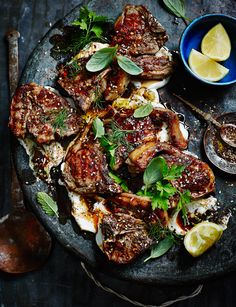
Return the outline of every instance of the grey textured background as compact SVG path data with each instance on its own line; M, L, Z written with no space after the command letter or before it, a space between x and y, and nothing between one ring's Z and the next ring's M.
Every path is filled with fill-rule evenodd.
M55 242L52 254L43 268L38 271L20 276L9 276L4 274L0 274L0 302L2 306L92 306L132 306L96 288L87 278L80 268L79 259L66 251ZM54 22L61 18L81 1L49 1L19 1L1 1L0 21L1 25L0 30L1 43L0 54L0 71L1 79L0 106L1 110L0 135L0 145L2 149L0 153L0 194L1 214L4 215L9 209L10 164L9 157L10 148L9 143L9 133L7 128L8 114L8 104L7 61L7 49L4 39L5 31L12 27L21 31L20 46L20 69L22 70L29 55L38 41L47 31ZM236 294L234 290L236 285L236 278L232 274L214 281L207 282L201 294L193 300L177 304L175 306L235 306ZM166 288L137 285L133 283L123 282L100 275L103 281L133 298L141 300L147 303L157 304L175 294L191 291L191 287L179 288ZM188 10L190 19L205 12L226 13L236 16L236 1L213 1L188 1ZM166 22L173 22L175 18L167 14ZM184 28L184 24L180 22L178 29L180 33ZM176 47L178 42L171 41L171 47ZM169 36L174 36L175 32L171 32ZM157 10L154 14L158 15L158 5Z

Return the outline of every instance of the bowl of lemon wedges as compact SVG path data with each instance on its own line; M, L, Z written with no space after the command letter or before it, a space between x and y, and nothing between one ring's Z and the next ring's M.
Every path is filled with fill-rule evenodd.
M197 18L189 24L183 33L180 42L180 55L187 70L196 78L207 84L220 86L229 85L236 82L236 18L221 14L208 14Z

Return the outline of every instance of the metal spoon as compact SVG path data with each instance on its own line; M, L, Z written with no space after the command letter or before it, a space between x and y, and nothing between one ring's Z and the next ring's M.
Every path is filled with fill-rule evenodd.
M51 238L33 214L27 211L24 206L23 197L13 163L12 164L12 175L11 192L12 212L8 215L4 216L0 221L0 270L10 273L24 273L38 268L46 261L51 249ZM13 30L5 34L9 44L9 76L10 94L13 95L18 83L18 39L20 35L18 31Z
M236 147L236 125L232 123L222 124L220 123L215 119L208 113L206 113L201 110L188 101L177 95L173 93L174 96L176 97L191 108L194 111L198 114L202 116L205 120L210 122L218 128L219 128L220 135L222 139L224 142L232 147Z

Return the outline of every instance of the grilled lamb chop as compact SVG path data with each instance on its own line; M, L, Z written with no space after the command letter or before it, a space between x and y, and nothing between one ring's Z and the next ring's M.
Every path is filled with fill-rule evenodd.
M185 165L186 167L182 174L180 178L172 181L172 185L181 191L190 190L192 198L196 198L201 197L213 191L214 191L215 178L213 173L210 167L204 162L191 155L185 153L167 143L163 143L152 141L141 145L130 153L129 157L126 162L129 166L129 170L132 172L143 172L146 168L149 162L158 154L165 158L169 167L173 164L180 165Z
M110 68L105 70L100 73L91 73L87 72L84 67L76 76L70 76L68 70L67 66L61 66L59 73L59 77L58 82L61 87L72 97L77 105L85 112L91 108L92 104L96 102L97 100L101 99L102 95L107 87L107 78L109 71L110 73Z
M183 136L179 126L179 120L177 115L173 111L163 108L155 108L150 115L143 118L137 119L134 118L133 115L134 110L130 109L126 110L122 110L119 112L116 111L112 118L114 122L118 125L118 128L124 131L129 131L124 135L123 140L119 139L118 147L116 150L115 164L112 169L116 170L123 164L125 160L128 156L131 150L132 150L144 142L150 141L154 139L156 140L159 139L158 133L160 132L162 128L164 123L168 126L167 127L169 138L169 142L173 145L181 149L185 149L187 146L187 140ZM112 133L112 131L110 132L108 128L107 131L108 133ZM127 142L127 145L122 144Z
M173 73L173 63L174 62L170 61L169 56L163 56L165 55L160 56L146 55L135 57L131 59L139 66L139 67L143 69L143 72L138 76L144 79L148 79L161 80L165 79Z
M117 213L105 215L104 216L100 225L100 228L96 238L98 243L98 237L101 235L102 239L99 245L100 247L107 256L109 260L113 261L119 264L126 264L130 262L139 255L148 249L153 243L153 239L149 236L146 224L140 219L136 218L127 212L128 213Z
M134 56L148 54L155 54L164 44L168 39L165 29L162 26L154 17L144 6L140 5L135 6L133 5L126 5L122 14L117 20L115 24L115 34L112 40L112 45L119 44L119 52L127 55Z
M135 194L129 193L122 193L115 195L115 196L108 199L111 203L112 204L110 207L112 212L115 213L124 213L128 211L131 212L134 217L138 218L143 220L149 224L151 223L155 223L158 221L162 223L160 224L166 225L168 221L168 212L158 208L154 210L152 210L151 205L151 200L149 197L145 196L139 196Z
M34 83L23 85L17 89L12 101L10 111L10 117L9 126L14 135L22 139L28 134L32 135L39 144L52 142L58 136L61 138L75 134L79 129L81 125L81 120L79 116L66 99L45 88Z
M168 55L160 55L156 54L168 39L165 29L162 26L147 9L143 6L126 5L122 14L117 20L115 24L115 34L112 39L111 46L119 45L118 53L129 57L139 66L143 69L143 73L139 77L146 79L153 79L162 80L168 77L173 71L173 63ZM129 80L124 77L126 76L120 76L117 78L113 79L106 92L105 99L109 101L116 99L118 97L117 90L121 81L123 91L118 91L121 96L124 92L128 84ZM111 91L110 96L106 93Z
M95 102L101 99L102 96L107 87L107 80L109 73L111 70L110 68L98 73L91 73L86 70L86 64L90 57L97 51L103 48L108 47L108 44L102 44L97 42L93 42L85 48L78 53L70 62L65 65L60 64L59 69L58 84L73 98L76 104L80 108L85 112L90 109Z
M98 141L95 141L93 134L90 133L91 124L88 124L85 129L82 136L79 135L72 143L67 152L62 168L63 178L66 185L68 189L75 192L79 194L104 193L120 193L123 189L113 181L108 174L108 167L105 155Z
M130 81L130 76L124 71L117 66L117 65L113 64L113 69L110 75L109 76L106 89L104 95L105 100L108 101L112 101L123 95Z

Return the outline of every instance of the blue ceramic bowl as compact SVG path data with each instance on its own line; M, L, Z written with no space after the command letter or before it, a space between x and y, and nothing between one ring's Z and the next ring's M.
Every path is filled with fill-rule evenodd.
M192 76L207 84L219 86L229 85L236 82L236 18L221 14L207 14L209 15L204 15L193 20L188 26L183 33L180 42L180 54L183 62L186 68ZM188 64L189 55L192 49L197 49L195 50L201 51L201 42L205 34L214 26L219 23L222 23L228 34L230 38L231 42L231 53L229 58L225 61L220 63L229 69L229 72L224 78L217 82L212 82L202 79L192 72Z

